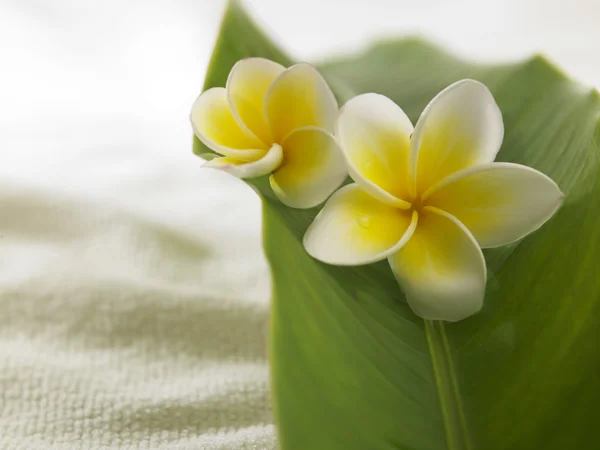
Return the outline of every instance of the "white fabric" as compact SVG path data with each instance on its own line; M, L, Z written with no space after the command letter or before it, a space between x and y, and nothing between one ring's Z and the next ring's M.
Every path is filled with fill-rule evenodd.
M252 190L234 177L218 171L200 168L203 162L192 154L189 110L201 88L203 74L219 22L220 7L209 14L187 14L177 2L0 2L0 38L3 43L0 100L0 449L5 450L189 450L275 449L275 432L271 410L266 349L270 279L260 244L260 202Z
M275 443L270 407L266 354L268 270L259 248L258 199L247 186L220 172L201 169L197 167L171 167L139 179L129 178L113 190L112 198L99 198L51 183L24 183L4 178L0 184L0 445L3 450L30 449L272 449ZM86 181L79 179L70 186L80 186Z

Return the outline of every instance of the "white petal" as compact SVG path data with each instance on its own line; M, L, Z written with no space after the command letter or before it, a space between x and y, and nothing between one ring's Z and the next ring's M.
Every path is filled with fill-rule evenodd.
M309 126L316 126L332 133L338 110L337 102L325 80L315 68L308 64L302 63L290 67L275 80L266 95L265 108L266 114L271 131L276 142L281 142L289 134L297 128Z
M242 129L236 121L229 106L226 92L224 88L212 88L202 93L193 104L190 116L191 123L196 136L210 149L223 155L246 161L250 161L260 158L266 154L268 146L253 135Z
M304 127L294 131L282 142L284 161L280 167L270 178L271 187L278 198L288 206L296 208L308 208L313 207L325 201L343 182L347 176L344 158L333 136L320 128L310 127Z
M412 173L416 176L415 193L420 194L451 173L474 165L493 162L502 143L504 130L501 113L489 89L481 83L468 79L457 82L440 92L425 109L418 121L411 139L410 162Z
M400 107L383 95L370 93L360 95L351 99L341 108L336 126L336 136L345 155L351 177L367 191L384 202L400 207L409 208L407 201L410 197L409 155L410 137L413 130L412 124Z
M417 224L418 213L392 207L377 200L356 184L351 184L342 188L332 195L306 232L303 243L308 253L313 257L328 264L349 266L366 264L382 260L402 247L411 236Z
M428 205L432 205L448 212L458 218L470 231L482 247L495 247L513 242L536 230L551 218L561 204L564 196L554 181L537 170L522 165L507 163L492 163L463 170L448 177L424 194L424 200Z
M274 143L268 153L262 158L253 162L248 162L230 157L225 157L213 159L205 163L203 167L220 169L239 178L253 178L265 175L272 172L281 164L283 155L281 146Z
M442 211L426 206L420 215L418 227L409 241L396 253L389 257L391 268L406 295L407 301L415 313L425 319L432 320L458 321L478 312L483 304L486 279L486 268L483 255L476 241L466 228L454 217Z
M250 131L264 142L271 143L273 139L265 116L264 107L266 94L271 85L278 76L285 71L284 67L268 59L256 58L247 58L237 62L232 69L227 80L226 88L229 101L232 110L242 127Z

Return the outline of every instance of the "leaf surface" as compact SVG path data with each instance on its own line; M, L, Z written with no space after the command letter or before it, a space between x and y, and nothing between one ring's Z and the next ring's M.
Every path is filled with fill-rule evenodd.
M318 210L291 210L275 200L265 178L250 181L263 196L264 248L272 269L273 288L270 354L275 413L282 450L385 450L390 449L459 450L596 448L597 407L600 403L600 352L598 326L600 315L600 100L598 93L573 82L540 55L515 64L477 65L459 59L421 40L406 39L377 43L361 55L334 60L319 66L341 103L362 92L379 92L399 103L414 123L425 106L442 88L462 78L475 78L490 87L504 117L505 139L497 160L529 165L551 176L566 194L564 206L543 228L512 246L485 251L489 271L484 311L460 323L425 322L412 313L386 262L355 268L331 267L309 258L300 240ZM289 66L293 61L269 40L234 1L225 14L204 87L223 86L233 64L244 57L262 56ZM199 155L209 151L195 138L194 151Z

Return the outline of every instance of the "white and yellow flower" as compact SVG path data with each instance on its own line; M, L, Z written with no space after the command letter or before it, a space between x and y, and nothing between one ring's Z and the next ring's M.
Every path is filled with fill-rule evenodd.
M424 318L457 321L476 313L482 308L486 281L486 267L481 248L496 247L516 241L540 227L554 214L562 202L563 194L551 179L534 169L517 164L493 162L503 140L503 125L501 113L487 87L473 80L464 80L451 85L436 96L423 112L414 129L404 112L388 98L377 94L364 94L349 100L339 113L336 134L347 161L349 172L355 183L343 187L330 198L307 231L304 240L305 249L316 259L335 265L363 265L387 258L414 312Z
M337 103L327 83L313 66L306 64L298 64L286 69L277 63L261 58L248 58L236 63L230 72L225 88L212 88L201 94L193 105L190 117L195 134L207 147L223 156L207 162L204 166L218 168L241 178L253 178L271 173L270 184L276 196L286 205L297 208L308 208L320 204L340 186L347 175L344 158L332 135L338 113Z

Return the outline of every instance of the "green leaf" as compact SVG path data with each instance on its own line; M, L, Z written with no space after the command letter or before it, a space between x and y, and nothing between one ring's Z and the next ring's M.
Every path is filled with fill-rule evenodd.
M376 44L360 56L338 59L320 67L340 100L366 91L384 93L403 107L414 123L425 105L440 89L465 76L488 84L504 114L505 138L498 160L529 165L551 176L566 194L565 204L556 216L540 230L513 246L485 251L489 274L484 311L457 324L424 321L412 314L386 262L358 268L329 267L312 259L302 250L301 237L318 210L297 211L277 203L264 180L253 181L264 199L264 246L273 274L272 325L270 336L273 398L282 450L490 449L563 449L597 447L597 407L600 403L600 360L598 324L600 317L600 103L598 93L573 82L539 55L517 64L482 66L462 61L420 40L408 39ZM204 86L224 86L231 65L245 56L263 56L287 65L292 61L264 36L234 1L227 10ZM208 151L195 139L195 153Z

